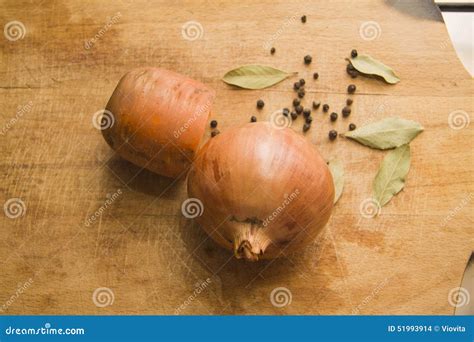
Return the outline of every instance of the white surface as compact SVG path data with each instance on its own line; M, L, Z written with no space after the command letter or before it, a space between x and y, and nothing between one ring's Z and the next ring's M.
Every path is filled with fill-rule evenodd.
M443 17L446 24L453 45L462 63L472 76L474 76L474 12L442 12Z

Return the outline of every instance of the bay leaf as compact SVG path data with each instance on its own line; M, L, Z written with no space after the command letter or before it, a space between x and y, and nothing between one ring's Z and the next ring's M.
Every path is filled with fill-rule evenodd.
M383 78L387 83L392 84L398 83L400 80L392 69L381 62L367 55L359 55L356 57L350 59L350 62L355 69L360 72L367 75L375 75Z
M418 122L403 119L396 117L390 117L380 121L369 124L348 132L343 135L346 137L355 140L364 145L378 149L391 149L408 143L416 137L419 133L423 131L423 127Z
M405 179L408 173L410 166L410 146L407 144L399 147L389 152L385 157L382 162L378 172L374 180L373 185L374 198L382 207L391 200L393 196L400 192L403 188L405 184Z
M342 194L343 189L344 185L344 171L343 166L341 161L337 159L333 159L329 161L329 166L328 164L333 179L335 190L334 204L337 202Z
M245 65L229 71L224 75L222 79L225 83L247 89L262 89L273 85L280 82L290 76L297 73L289 73L269 66L257 65Z

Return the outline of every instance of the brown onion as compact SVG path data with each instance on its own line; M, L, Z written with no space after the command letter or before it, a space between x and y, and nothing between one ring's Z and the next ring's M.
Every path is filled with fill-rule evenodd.
M147 67L133 70L126 74L120 81L113 93L106 107L105 119L109 120L109 124L102 127L103 136L109 145L122 157L140 166L165 176L174 177L184 174L191 164L203 136L215 94L212 89L197 81L171 71L158 68Z
M234 251L235 257L250 260L257 260L261 258L274 258L298 250L310 242L318 235L329 219L333 205L334 193L333 180L327 165L314 146L290 128L280 129L267 122L245 124L241 127L230 129L209 140L198 153L188 176L188 195L201 201L203 206L202 216L197 217L197 221L203 228L219 245Z

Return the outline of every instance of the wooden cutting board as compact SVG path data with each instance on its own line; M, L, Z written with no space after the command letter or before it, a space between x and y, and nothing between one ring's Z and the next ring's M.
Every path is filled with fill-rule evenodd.
M448 298L451 290L459 285L467 259L474 247L473 220L473 82L458 60L436 8L430 1L357 1L305 2L245 1L187 1L183 3L140 1L67 1L41 2L12 0L2 4L1 25L19 20L20 36L7 32L0 38L1 164L1 202L20 206L20 212L6 211L0 217L0 310L8 314L444 314L454 313ZM263 91L236 90L221 82L220 77L232 67L253 63L267 64L289 71L296 71L307 80L306 105L317 99L339 113L344 105L348 83L358 85L351 116L331 124L325 114L314 112L314 124L305 137L319 148L326 159L336 156L343 161L346 174L345 190L324 233L309 248L287 258L256 263L241 262L209 240L197 225L181 215L180 205L187 197L184 181L167 179L140 169L114 155L92 123L94 114L103 109L120 77L130 69L144 65L165 67L196 78L216 89L217 97L212 117L218 120L220 131L247 122L252 114L265 121L273 111L291 105L293 78ZM326 134L332 127L343 133L350 122L360 125L392 115L421 122L426 130L412 142L412 164L405 188L373 220L360 214L361 203L371 196L371 183L386 152L372 150L345 139L329 142ZM346 59L353 47L380 60L395 69L403 81L393 86L368 78L351 79L345 72ZM272 304L271 293L283 287L283 301ZM267 105L258 113L254 103L261 97ZM314 56L309 68L302 63L305 54ZM183 29L188 22L196 28L197 35ZM321 75L316 82L310 77L315 70ZM300 119L291 127L301 132ZM93 214L98 213L96 221L86 223ZM273 56L268 52L271 45L277 49ZM298 18L308 16L305 25Z

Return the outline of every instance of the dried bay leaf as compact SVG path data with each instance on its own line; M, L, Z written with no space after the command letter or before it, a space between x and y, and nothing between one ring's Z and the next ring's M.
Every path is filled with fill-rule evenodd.
M333 179L335 190L334 204L337 202L342 194L343 189L344 185L344 171L343 166L340 160L334 159L333 159L329 161L329 166L328 164Z
M367 55L359 55L356 57L350 59L350 62L355 69L360 72L367 75L375 75L383 78L387 83L392 84L398 83L400 80L393 70L389 67L377 60Z
M410 146L407 144L399 147L391 151L386 155L381 164L378 172L374 180L373 185L374 198L382 207L389 202L391 198L402 190L405 184L405 179L408 173L410 166Z
M343 135L346 137L355 140L360 143L369 147L379 149L391 149L408 143L416 137L419 133L423 131L423 127L418 122L403 119L396 117L390 117L377 122L368 124L353 131L348 132Z
M229 71L224 75L222 79L225 83L247 89L262 89L273 85L280 82L290 76L297 73L289 73L272 67L260 65L245 65Z

